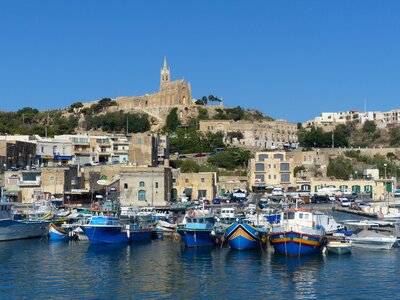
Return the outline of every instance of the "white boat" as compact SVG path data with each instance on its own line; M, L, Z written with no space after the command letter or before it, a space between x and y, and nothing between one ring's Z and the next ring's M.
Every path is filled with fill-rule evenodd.
M46 220L32 220L19 218L18 219L19 215L14 215L12 212L13 203L4 203L0 202L0 241L14 240L41 237L47 234L48 228L50 222Z
M317 226L322 226L326 234L332 234L338 232L339 232L345 229L344 225L341 224L336 222L334 218L330 215L320 212L316 211L318 212L314 212L314 218Z
M171 232L175 232L177 228L177 224L172 224L168 222L162 220L158 220L160 221L157 221L155 229L156 231Z
M369 249L383 250L387 250L391 249L396 242L398 237L393 236L389 236L369 230L362 230L362 231L349 237L349 239L354 247Z
M337 241L330 241L327 245L326 247L329 253L338 254L338 255L347 254L351 253L352 248L352 244L351 241L343 240Z

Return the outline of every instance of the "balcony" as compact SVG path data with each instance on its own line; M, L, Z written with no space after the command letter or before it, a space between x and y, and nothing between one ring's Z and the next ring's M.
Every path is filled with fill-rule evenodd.
M74 149L73 151L75 155L79 154L82 155L88 155L90 154L90 150L88 147L87 149L79 148L81 149L77 148L79 149Z

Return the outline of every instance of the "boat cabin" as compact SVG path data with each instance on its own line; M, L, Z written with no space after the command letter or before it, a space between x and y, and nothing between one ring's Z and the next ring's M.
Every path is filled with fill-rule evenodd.
M8 203L0 202L0 219L7 219L11 218L12 213L12 209L13 205L12 203Z
M188 216L185 218L186 222L186 228L189 229L212 229L214 225L215 221L215 218L211 216Z
M308 211L284 211L286 212L282 212L281 219L281 223L286 225L290 227L292 226L294 227L296 226L310 228L316 227L313 219L313 213Z

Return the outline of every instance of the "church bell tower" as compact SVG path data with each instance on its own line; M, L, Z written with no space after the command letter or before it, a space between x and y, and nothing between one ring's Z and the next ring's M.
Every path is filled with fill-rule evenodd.
M160 77L160 91L162 90L164 86L168 84L170 81L170 70L167 65L166 58L165 56L164 58L164 64L162 70L161 68Z

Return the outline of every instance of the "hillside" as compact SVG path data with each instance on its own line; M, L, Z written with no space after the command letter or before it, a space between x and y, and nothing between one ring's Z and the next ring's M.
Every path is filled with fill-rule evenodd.
M126 132L126 128L128 123L129 132L159 131L165 126L166 120L173 107L147 107L143 108L139 107L125 111L119 107L118 101L108 98L104 98L97 101L86 103L76 102L71 104L68 108L57 110L40 111L36 109L27 107L14 112L0 112L0 134L16 134L50 136L62 134L71 134L83 131ZM194 121L209 119L231 120L266 121L271 121L271 118L256 110L248 109L244 109L240 107L226 108L219 106L192 105L188 106L177 107L176 111L180 120L181 124L188 124Z

